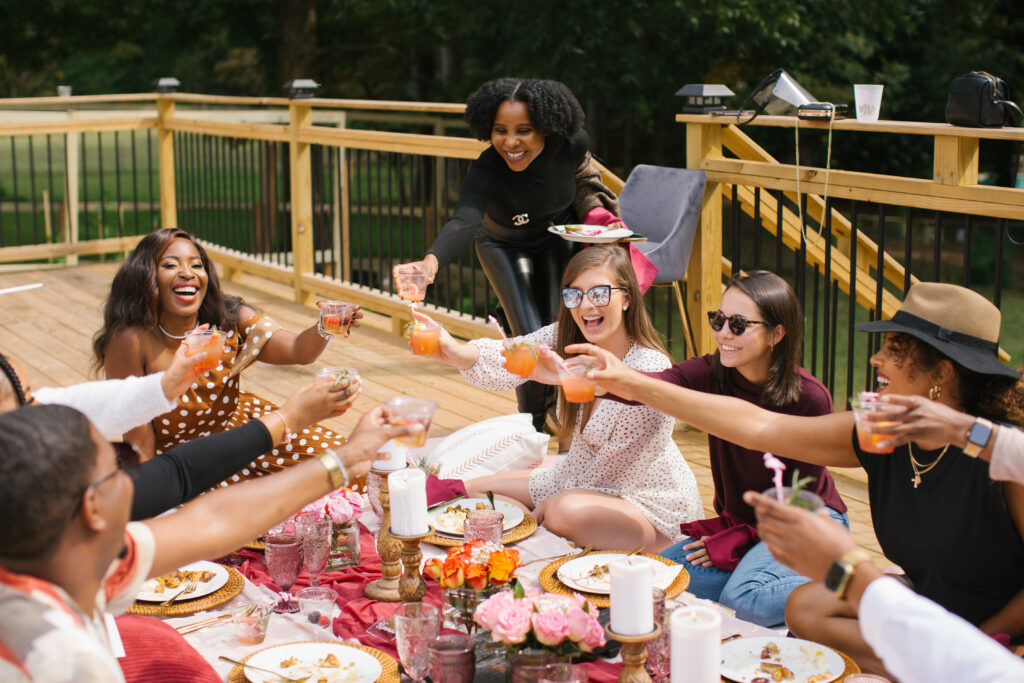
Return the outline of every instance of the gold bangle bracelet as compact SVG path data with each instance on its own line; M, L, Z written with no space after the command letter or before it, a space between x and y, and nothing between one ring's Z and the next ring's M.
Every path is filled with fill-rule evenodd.
M332 450L328 449L316 456L326 470L329 476L332 490L346 488L349 484L349 477L346 469L340 457Z

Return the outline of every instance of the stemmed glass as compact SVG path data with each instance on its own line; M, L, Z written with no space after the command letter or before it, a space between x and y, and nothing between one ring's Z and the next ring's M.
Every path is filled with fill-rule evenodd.
M414 681L422 681L430 672L430 643L438 636L440 625L440 610L435 606L420 602L402 603L394 613L397 647L400 659L407 675Z
M273 610L278 613L293 613L299 611L299 605L288 592L297 579L301 563L301 542L295 535L268 535L265 540L265 560L270 578L281 591L281 599L273 605Z
M317 513L310 512L298 515L295 519L295 530L301 542L302 550L302 568L309 576L310 586L320 586L320 576L326 566L330 556L330 546L331 520Z

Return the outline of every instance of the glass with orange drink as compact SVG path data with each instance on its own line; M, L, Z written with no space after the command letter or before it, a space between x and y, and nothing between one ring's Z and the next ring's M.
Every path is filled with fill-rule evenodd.
M217 367L221 362L221 357L225 348L225 333L215 329L196 329L186 333L184 341L187 347L185 356L192 356L202 352L206 352L206 359L193 366L196 372L205 373Z
M503 351L505 358L505 367L508 372L523 377L529 377L533 372L537 362L539 354L537 347L534 343L513 338L503 340Z
M393 426L400 426L417 423L423 424L423 430L417 434L395 438L395 442L400 445L411 448L421 447L426 444L427 437L437 405L433 400L407 396L397 396L385 401L385 407L388 423Z
M587 403L594 399L596 387L596 382L586 377L587 372L593 368L593 362L584 358L577 357L567 359L559 367L561 385L567 401L571 403Z
M341 301L323 301L319 303L321 318L321 325L325 333L333 335L339 334L348 337L350 325L353 321L355 312L359 309L357 304Z
M425 297L426 288L428 283L428 277L425 271L416 266L399 264L393 267L393 278L398 296L405 300L413 302L422 301Z
M894 447L884 448L879 446L880 442L886 441L894 438L894 434L883 433L885 429L897 425L895 421L869 421L865 418L869 413L899 411L900 407L876 401L877 394L873 392L862 392L859 397L851 399L851 405L855 418L856 430L859 446L864 452L880 454L893 453ZM868 428L875 429L871 433Z
M405 328L406 334L410 340L412 350L415 355L436 355L439 349L440 333L442 328L441 324L434 321L415 321L406 324Z

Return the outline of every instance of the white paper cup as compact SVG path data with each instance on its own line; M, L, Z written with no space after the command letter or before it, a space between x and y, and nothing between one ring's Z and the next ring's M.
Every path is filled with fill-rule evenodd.
M873 122L878 121L883 89L884 85L872 84L855 84L854 86L856 109L856 117L858 121Z

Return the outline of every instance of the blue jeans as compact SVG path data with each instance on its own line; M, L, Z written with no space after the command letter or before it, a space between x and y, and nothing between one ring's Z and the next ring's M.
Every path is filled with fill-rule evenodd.
M718 568L691 564L684 558L696 550L684 551L683 546L693 542L687 538L663 550L660 555L684 565L690 576L689 591L698 597L713 600L735 610L738 618L766 627L784 624L785 603L793 589L809 581L806 577L793 571L777 562L763 542L758 542L744 555L734 571L730 572ZM831 517L849 529L847 515L828 508Z

